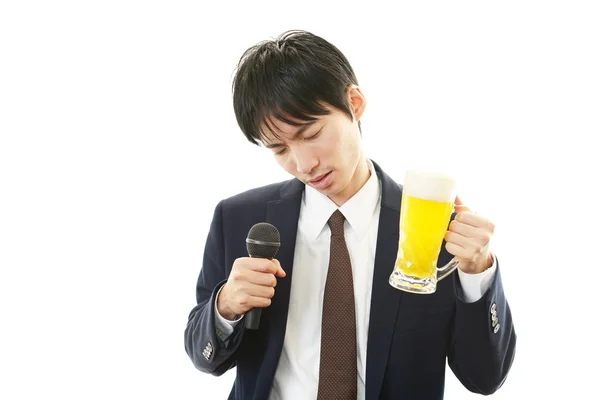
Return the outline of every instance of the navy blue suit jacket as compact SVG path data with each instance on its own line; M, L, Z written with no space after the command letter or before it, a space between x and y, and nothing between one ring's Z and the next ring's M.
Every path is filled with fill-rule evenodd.
M218 376L237 366L237 374L229 399L267 399L284 342L292 275L297 226L304 184L296 179L288 181L251 190L222 201L216 207L206 244L203 262L196 288L197 304L191 311L185 331L185 350L198 370ZM490 288L481 299L473 303L464 303L457 271L439 283L436 292L430 295L409 294L391 287L388 282L397 254L402 186L395 182L374 162L375 169L382 184L382 199L375 262L368 334L366 376L366 399L407 399L426 400L443 399L446 360L456 376L469 391L485 394L493 393L503 384L514 358L516 339L510 310L503 291L499 265ZM214 308L215 294L226 281L236 258L247 256L245 241L248 231L255 223L267 221L277 227L281 235L281 247L277 257L287 274L285 278L279 279L271 306L263 309L259 330L245 330L243 322L239 324L226 344L216 335ZM452 257L442 245L438 266L446 264ZM494 309L500 326L495 332L491 322Z

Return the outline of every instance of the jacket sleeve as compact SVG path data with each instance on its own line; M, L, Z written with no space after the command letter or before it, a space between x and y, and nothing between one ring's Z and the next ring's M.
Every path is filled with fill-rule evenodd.
M225 262L225 248L222 217L223 202L220 202L216 207L205 247L203 262L196 288L196 296L197 304L190 312L185 333L185 349L194 366L201 371L217 376L221 375L236 365L235 355L242 339L244 322L239 323L225 344L218 336L216 327L214 307L217 293L228 277Z
M505 297L502 284L499 265L498 264L494 277L490 286L480 299L472 303L465 303L460 283L456 274L456 311L448 358L449 365L455 375L464 386L472 392L488 395L498 390L504 382L511 367L514 358L516 345L516 335L509 305Z

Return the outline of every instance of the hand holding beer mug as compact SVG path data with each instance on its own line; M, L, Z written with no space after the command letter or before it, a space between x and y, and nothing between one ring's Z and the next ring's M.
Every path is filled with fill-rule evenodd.
M450 274L459 265L459 261L455 258L442 268L437 269L437 262L440 251L454 207L454 200L456 196L456 180L449 176L436 172L417 169L411 169L406 172L401 203L399 242L397 257L393 271L389 279L390 285L400 290L420 294L426 294L435 293L437 282Z

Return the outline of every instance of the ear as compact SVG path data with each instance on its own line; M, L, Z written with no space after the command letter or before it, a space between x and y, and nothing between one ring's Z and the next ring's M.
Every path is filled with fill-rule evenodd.
M347 90L348 102L353 113L356 122L358 122L364 113L366 106L366 99L359 87L355 85L351 85Z

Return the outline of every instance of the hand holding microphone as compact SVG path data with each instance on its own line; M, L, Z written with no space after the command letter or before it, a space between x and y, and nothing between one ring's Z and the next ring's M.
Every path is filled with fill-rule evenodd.
M234 320L240 315L247 314L246 328L257 330L261 309L270 306L277 282L277 277L281 278L287 276L278 261L274 258L279 248L279 232L273 225L266 223L258 223L251 228L246 239L247 249L250 257L242 257L235 260L228 280L223 287L217 299L217 309L224 318Z

